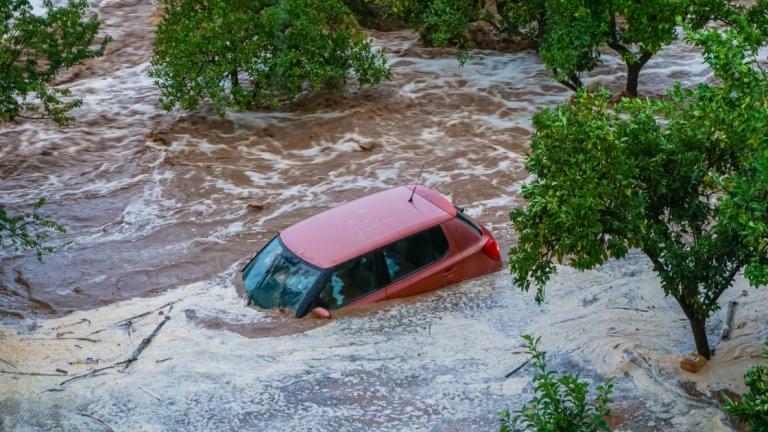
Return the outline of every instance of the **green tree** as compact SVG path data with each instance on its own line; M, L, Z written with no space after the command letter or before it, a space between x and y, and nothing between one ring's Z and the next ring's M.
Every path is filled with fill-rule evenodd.
M31 249L35 251L39 260L41 260L44 253L49 253L53 252L53 248L44 244L49 239L52 232L57 232L64 233L66 229L59 223L49 219L38 212L45 203L45 199L41 198L33 205L31 212L23 213L10 214L5 207L0 206L0 248L12 247L16 250L27 249Z
M601 49L607 47L616 52L627 66L626 94L636 96L638 92L639 75L645 64L664 47L677 39L677 18L681 16L692 29L700 29L713 19L730 21L732 16L753 13L761 8L749 9L734 1L722 0L527 0L502 0L494 1L430 0L422 2L411 0L379 0L394 14L420 32L424 41L431 45L449 45L472 48L468 33L471 23L480 20L492 23L499 32L511 38L524 38L537 50L542 60L558 82L573 90L582 87L580 75L595 68L601 61Z
M165 15L157 30L151 73L161 91L161 101L164 108L170 110L178 106L186 110L195 110L202 101L211 101L217 113L223 115L226 108L244 109L255 106L274 106L283 101L292 99L306 90L317 90L329 86L343 86L351 73L360 85L373 85L390 76L383 53L374 49L363 33L359 32L354 18L345 4L338 0L164 0Z
M756 365L746 372L744 376L744 380L748 390L742 397L740 401L735 401L726 396L725 405L725 410L735 416L739 421L749 425L752 432L768 432L768 367L760 365ZM763 358L768 361L768 343L765 344L763 352Z
M533 379L536 395L525 405L517 411L511 412L507 409L500 412L500 432L587 432L610 431L605 419L610 416L609 406L613 389L612 381L608 379L602 384L596 387L596 394L593 401L588 401L590 382L580 379L579 373L558 375L555 371L547 371L546 353L538 350L540 337L534 338L524 334L528 354L532 355L532 365L536 372Z
M86 18L88 8L86 0L72 0L65 6L55 8L50 0L44 0L45 14L35 15L28 0L0 0L0 88L0 120L12 120L18 117L50 119L61 126L73 120L67 113L82 104L82 99L72 96L69 89L51 85L59 72L90 59L103 55L106 44L111 40L107 35L99 42L95 41L101 24L95 13Z
M698 352L709 359L710 353L705 327L706 320L718 307L717 301L741 270L754 287L768 283L768 75L757 62L757 51L766 40L765 26L755 25L742 15L732 28L694 33L690 41L703 48L704 57L720 82L716 85L703 84L690 91L675 85L665 101L628 100L611 107L608 91L578 92L572 102L539 112L533 119L534 134L526 167L536 178L522 188L529 207L513 210L510 215L520 240L510 251L510 265L515 282L524 290L537 286L536 301L544 300L544 284L555 271L554 263L567 261L577 269L590 269L612 258L623 258L631 247L640 249L649 258L666 294L674 297L689 320Z

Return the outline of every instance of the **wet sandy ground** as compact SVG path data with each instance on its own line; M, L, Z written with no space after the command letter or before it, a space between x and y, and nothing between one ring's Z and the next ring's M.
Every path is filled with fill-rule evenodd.
M522 362L520 333L543 334L545 347L553 352L554 365L595 377L617 377L617 417L628 431L731 430L711 392L725 388L740 391L740 374L754 360L768 325L758 312L766 303L765 293L749 291L750 302L736 314L745 324L729 342L717 346L716 364L695 377L678 371L676 357L693 349L685 322L674 304L660 296L646 262L640 256L587 273L564 272L550 286L547 306L537 307L530 296L518 292L504 272L426 296L349 313L329 323L292 320L275 313L245 308L235 293L236 269L280 229L320 210L376 190L411 182L425 163L423 183L446 194L492 230L504 248L513 241L506 214L518 204L532 113L567 98L570 93L552 82L535 56L527 52L508 54L477 52L467 66L459 67L451 51L421 48L412 32L372 33L376 45L386 48L394 79L375 88L307 97L277 112L228 113L222 120L203 108L200 113L163 112L157 104L158 92L146 74L156 18L151 2L128 0L94 2L114 40L105 57L62 76L62 81L86 98L73 126L62 130L42 121L5 125L0 130L0 194L11 207L31 202L30 190L50 199L46 209L69 228L52 243L59 250L39 264L30 253L0 252L0 369L11 373L0 373L0 430L106 430L100 419L116 430L228 430L237 428L271 430L493 430L499 408L516 406L529 397L530 372L522 370L507 380L503 377ZM678 43L648 63L641 78L641 93L657 95L675 79L692 86L710 75L691 48ZM124 360L166 315L172 317L135 365L58 386L73 375ZM609 56L588 80L621 89L623 68ZM18 375L18 371L59 374L67 376L42 377ZM147 312L129 327L113 323ZM739 294L741 286L723 297L725 301ZM89 355L100 363L79 364ZM716 335L719 323L715 318L711 334Z

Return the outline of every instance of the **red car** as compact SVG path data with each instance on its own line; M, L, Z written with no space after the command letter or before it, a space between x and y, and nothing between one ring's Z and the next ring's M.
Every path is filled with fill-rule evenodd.
M329 311L355 304L370 303L386 299L415 295L499 270L502 265L498 246L490 232L466 215L441 194L423 186L394 188L369 195L317 214L286 229L268 243L244 268L242 276L248 301L264 308L289 308L300 318L312 310L314 316L330 317Z

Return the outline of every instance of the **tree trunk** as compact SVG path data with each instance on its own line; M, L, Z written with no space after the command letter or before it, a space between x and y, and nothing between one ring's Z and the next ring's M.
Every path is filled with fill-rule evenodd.
M238 86L239 88L238 70L235 68L230 71L231 90L234 94L234 91Z
M696 316L691 307L690 307L684 302L679 299L677 300L688 320L693 334L696 347L698 354L709 360L711 357L709 345L706 330L706 319L703 319Z
M638 88L639 74L643 66L638 63L634 63L627 65L628 72L626 86L625 90L628 95L635 97L638 95Z
M645 52L633 63L628 63L627 66L628 73L625 91L629 95L635 97L638 95L638 91L639 75L641 70L651 57L652 54Z
M689 320L693 334L697 350L699 354L709 360L711 356L708 340L705 327L707 321L703 319L694 318Z

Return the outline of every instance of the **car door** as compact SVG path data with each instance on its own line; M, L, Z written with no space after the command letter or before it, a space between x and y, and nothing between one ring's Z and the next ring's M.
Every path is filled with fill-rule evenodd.
M382 289L386 283L381 267L381 261L374 251L361 256L336 266L330 273L327 281L318 294L316 305L332 310L354 303L378 301L386 297L386 292Z
M383 258L390 284L386 288L387 298L395 298L409 296L433 290L457 281L456 265L459 258L441 225L434 227L394 242L380 250Z

